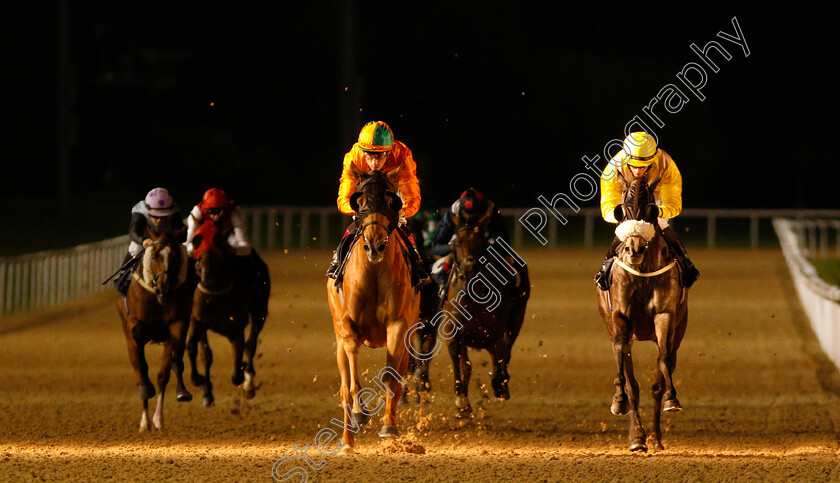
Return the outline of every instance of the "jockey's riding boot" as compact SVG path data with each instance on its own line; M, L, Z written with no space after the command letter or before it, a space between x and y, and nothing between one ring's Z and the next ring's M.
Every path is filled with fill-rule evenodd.
M113 283L117 291L124 297L126 296L129 284L135 267L136 267L140 260L138 257L134 263L127 263L133 259L132 254L127 253L121 265L123 268L115 275Z
M688 257L684 246L676 231L672 227L668 226L662 230L664 237L673 251L677 262L680 266L682 274L682 283L686 288L690 288L700 275L697 269Z
M410 262L411 276L411 283L412 287L421 287L431 282L431 280L424 265L417 249L405 227L401 225L396 230L402 239L407 248Z
M337 278L337 274L340 264L338 256L338 249L334 250L332 259L326 275L330 278L335 279Z
M327 277L334 279L338 278L340 269L343 261L349 252L351 246L356 234L356 229L348 229L344 236L340 241L335 251L334 251L330 266L327 272Z
M616 249L621 243L617 236L614 238L607 252L603 263L600 269L596 274L593 281L596 283L600 290L604 291L608 290L611 282L610 271L616 255Z

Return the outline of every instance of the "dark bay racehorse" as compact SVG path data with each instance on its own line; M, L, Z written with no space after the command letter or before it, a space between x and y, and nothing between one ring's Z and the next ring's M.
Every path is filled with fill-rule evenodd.
M165 390L169 380L171 370L175 370L176 380L177 400L181 402L190 401L192 397L183 384L183 356L190 312L193 288L187 281L188 260L185 248L179 241L179 235L157 235L149 229L151 245L145 249L142 260L129 285L126 297L118 296L116 307L122 322L130 361L136 373L139 394L143 407L140 425L141 432L151 428L147 401L155 395L155 389L148 376L148 366L145 356L145 345L150 342L164 344L161 365L157 377L158 400L155 412L151 421L156 429L162 429L164 424L163 405Z
M677 360L677 351L685 333L687 321L688 290L680 285L677 266L657 223L658 208L654 203L653 193L658 179L649 184L644 176L631 180L624 194L624 220L615 231L622 242L617 251L618 255L612 270L612 282L610 291L598 291L599 311L604 320L611 339L617 370L615 381L616 390L611 407L612 414L621 415L630 414L629 442L631 451L647 451L646 435L638 413L639 387L634 375L631 349L633 339L654 342L658 349L657 369L652 391L654 401L653 422L650 440L654 449L663 449L660 422L661 411L678 412L682 410L674 388L673 375Z
M447 339L449 352L453 365L457 413L459 417L468 417L472 410L468 396L468 390L472 367L468 357L468 348L486 349L493 357L493 375L491 381L494 396L500 400L506 400L510 398L508 366L511 356L512 347L521 329L530 293L530 283L527 265L515 253L506 255L501 246L507 241L499 240L491 247L488 242L487 229L490 218L489 213L475 219L453 216L456 229L453 250L453 266L450 273L448 292L440 317L439 329L443 337ZM444 319L448 319L453 324L449 326Z
M419 297L411 286L410 271L399 236L395 232L402 202L386 176L378 170L364 176L350 201L355 212L358 226L357 236L347 260L341 289L337 289L335 279L327 278L327 294L332 315L337 348L337 363L341 377L340 395L344 418L342 454L352 452L354 444L354 432L381 408L381 402L372 407L377 401L376 393L370 388L362 388L358 367L358 359L361 346L387 348L387 365L381 372L381 386L386 392L385 412L379 437L396 437L398 433L396 422L397 404L401 394L409 358L404 335L418 323Z
M214 401L210 372L213 356L207 338L207 331L211 330L227 338L231 343L234 364L231 382L236 386L241 385L246 398L253 398L255 394L254 375L254 360L258 338L266 320L270 293L270 280L267 267L253 249L250 255L256 268L256 280L249 280L242 263L235 255L225 239L219 233L213 221L207 220L196 232L194 239L196 266L199 282L194 293L189 335L187 345L191 367L191 379L196 386L203 386L204 393L202 402L205 407L213 406ZM196 359L200 347L204 366L204 374L199 374ZM245 337L245 328L250 325L247 341Z

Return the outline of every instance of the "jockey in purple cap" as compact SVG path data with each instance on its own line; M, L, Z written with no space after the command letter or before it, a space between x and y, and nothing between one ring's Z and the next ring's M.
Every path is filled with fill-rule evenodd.
M177 205L166 188L159 187L151 190L144 199L135 204L131 211L131 219L129 227L130 242L128 252L123 261L123 268L114 280L114 285L121 294L126 295L130 276L140 259L139 254L151 244L148 228L158 235L165 233L176 234L182 230L182 244L186 239L186 230Z

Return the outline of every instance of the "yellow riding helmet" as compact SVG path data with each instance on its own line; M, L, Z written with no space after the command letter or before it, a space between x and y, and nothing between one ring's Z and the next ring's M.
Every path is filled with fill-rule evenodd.
M366 123L360 132L358 140L359 147L366 152L378 152L376 153L386 152L392 149L394 142L393 134L390 128L385 122L379 121L374 121Z
M638 167L645 167L653 164L656 160L658 153L657 143L654 137L645 132L635 132L628 135L623 142L623 161L630 165Z

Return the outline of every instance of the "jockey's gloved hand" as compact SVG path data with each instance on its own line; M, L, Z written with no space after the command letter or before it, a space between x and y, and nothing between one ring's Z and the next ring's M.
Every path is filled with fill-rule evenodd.
M146 238L148 239L143 240L142 244L144 248L148 248L152 246L154 242L153 241L153 240Z
M399 214L399 224L400 226L404 226L408 223L407 222L405 215L405 211L404 209L400 209Z
M622 204L618 204L614 209L613 213L617 221L619 222L623 221L624 217L623 205Z

